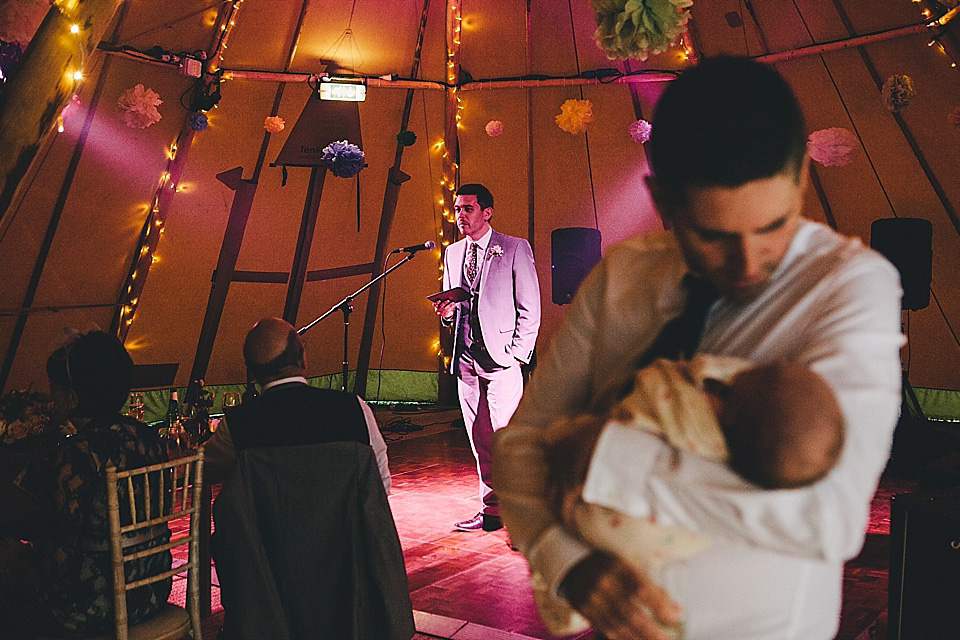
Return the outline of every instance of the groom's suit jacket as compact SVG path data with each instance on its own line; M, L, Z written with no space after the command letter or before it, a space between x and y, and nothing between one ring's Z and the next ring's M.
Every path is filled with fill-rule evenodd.
M531 358L540 323L540 296L538 280L531 247L525 239L504 235L493 229L485 256L478 256L483 262L480 279L477 309L483 342L492 359L501 366L510 366L517 360L528 364ZM444 256L444 289L460 286L470 288L463 280L464 262L469 239L463 238L447 247ZM454 326L455 357L451 359L450 371L455 374L458 359L463 342L457 334L460 329L460 314L468 312L468 301L457 304Z

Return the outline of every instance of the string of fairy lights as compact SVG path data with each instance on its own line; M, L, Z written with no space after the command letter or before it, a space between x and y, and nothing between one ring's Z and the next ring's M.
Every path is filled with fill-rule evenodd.
M441 247L437 254L438 264L438 281L442 282L444 273L442 253L450 243L454 235L455 223L453 205L457 188L459 184L459 165L457 161L459 153L458 133L463 127L463 103L459 93L459 63L462 27L462 13L460 0L449 0L447 23L446 73L445 118L444 137L434 145L434 149L441 154L441 171L439 181L440 194L438 201L441 207L440 229L438 231ZM446 370L452 356L444 349L444 340L438 324L438 334L434 342L434 347L442 370ZM449 333L445 342L452 342Z
M123 289L123 298L119 304L117 330L119 337L124 340L134 319L147 275L151 267L160 261L156 253L174 194L182 190L179 184L184 162L178 160L178 151L182 146L189 145L195 132L186 123L167 150L167 162L164 170L160 176L138 244L133 262ZM225 14L219 25L220 36L215 46L206 71L208 77L217 78L229 37L236 22L236 16L245 0L235 0Z
M458 145L457 134L463 127L463 102L459 92L459 62L462 28L461 0L448 0L446 63L447 116L444 137L431 148L440 155L441 165L438 202L441 213L438 232L441 246L438 251L438 282L443 280L442 252L454 238L455 222L453 203L459 182ZM159 261L156 252L174 194L180 190L178 183L182 167L177 161L179 146L188 143L193 132L186 125L166 151L167 162L158 182L123 291L125 292L118 309L118 327L122 335L133 322L146 277L151 267ZM215 28L220 34L206 72L209 77L218 77L237 15L245 0L235 0ZM941 39L940 29L960 11L960 7L955 7L926 24L933 34L927 46L935 47L950 60L950 68L956 68L960 53L949 38ZM677 50L684 59L696 63L696 54L688 31L676 43ZM84 49L80 45L80 68L67 70L67 79L73 83L75 97L84 78ZM911 0L919 5L921 18L931 21L933 10L928 0ZM445 353L439 334L434 343L438 357L444 365L449 364L450 356ZM65 18L74 2L70 0L59 0L54 4ZM80 24L70 24L69 32L79 40L83 30ZM59 131L63 132L63 111L55 123Z
M926 25L934 32L928 43L927 47L935 47L944 55L950 58L950 68L957 68L958 58L960 54L948 39L946 45L940 37L939 29L945 25L960 12L960 5L951 9L931 22ZM920 6L922 18L926 20L930 19L932 15L932 11L927 0L912 0L912 2Z

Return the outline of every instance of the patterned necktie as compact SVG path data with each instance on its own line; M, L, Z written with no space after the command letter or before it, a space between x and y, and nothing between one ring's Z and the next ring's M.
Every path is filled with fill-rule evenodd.
M478 269L478 244L471 241L470 246L469 254L465 269L465 273L468 280L468 284L472 286L477 275Z
M637 368L643 368L658 358L675 360L681 357L691 358L699 343L709 309L719 296L719 293L711 283L704 279L688 273L682 280L682 286L687 290L687 298L683 309L679 315L665 323L651 345L637 361Z

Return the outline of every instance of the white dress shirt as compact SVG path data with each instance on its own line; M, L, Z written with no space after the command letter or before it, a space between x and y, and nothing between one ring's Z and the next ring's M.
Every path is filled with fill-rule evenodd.
M760 365L782 358L809 366L831 385L846 419L846 441L838 463L828 476L810 488L762 492L721 464L670 448L657 436L613 425L606 427L594 453L583 498L635 516L648 515L704 533L715 542L707 551L670 566L657 578L684 608L686 640L730 638L741 640L826 640L835 636L839 619L843 562L860 552L872 497L888 456L900 400L900 291L898 271L878 254L820 224L803 220L768 288L755 301L739 304L723 298L710 310L699 351L746 358ZM513 540L527 556L535 585L554 589L569 569L591 551L561 527L546 507L542 431L557 416L587 412L597 398L607 398L624 384L637 357L645 351L664 322L677 313L683 302L679 282L687 269L670 234L652 234L631 239L612 249L582 285L548 353L538 369L511 424L496 435L495 468L503 515ZM558 633L584 624L555 603L539 603L549 626Z

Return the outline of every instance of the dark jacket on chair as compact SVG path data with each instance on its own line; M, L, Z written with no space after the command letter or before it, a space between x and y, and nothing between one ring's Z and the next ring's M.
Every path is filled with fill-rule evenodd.
M225 613L224 635L235 640L351 640L409 640L415 631L401 547L371 448L352 441L317 445L244 449L212 508L217 529L213 547Z

